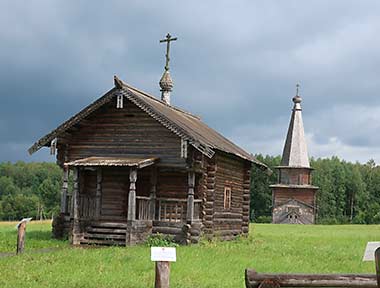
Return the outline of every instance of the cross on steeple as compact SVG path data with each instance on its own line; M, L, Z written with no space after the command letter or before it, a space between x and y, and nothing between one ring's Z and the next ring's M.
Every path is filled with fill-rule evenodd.
M296 96L299 96L299 91L300 85L298 82L296 85Z
M169 65L170 57L169 59L170 43L172 41L176 41L177 39L177 37L172 38L172 37L169 33L166 35L166 39L163 39L158 42L162 43L165 42L167 43L166 52L166 58L165 71L168 71L169 69Z

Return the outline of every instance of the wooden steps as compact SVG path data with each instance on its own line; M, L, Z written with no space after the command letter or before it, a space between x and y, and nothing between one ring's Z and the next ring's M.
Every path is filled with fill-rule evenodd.
M127 224L118 222L103 222L97 221L99 222L92 222L90 226L87 227L86 231L83 235L83 239L79 243L89 245L110 245L125 246L126 242L126 230Z

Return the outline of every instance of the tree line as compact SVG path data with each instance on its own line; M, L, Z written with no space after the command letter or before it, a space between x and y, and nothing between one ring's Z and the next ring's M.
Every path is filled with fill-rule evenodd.
M317 223L324 224L344 224L348 223L359 224L369 224L380 223L380 166L377 166L373 159L364 164L347 162L335 156L331 158L316 159L312 158L310 162L311 166L314 170L312 176L313 185L318 186L317 199ZM281 156L265 156L256 154L257 159L265 163L273 170L273 174L269 176L258 171L258 168L253 167L251 182L251 220L257 222L270 222L271 218L272 200L272 192L268 185L277 183L278 171L272 167L279 166L281 160Z
M0 163L0 220L18 220L23 217L32 217L35 219L42 219L51 218L60 211L60 191L62 175L61 169L55 163L32 163L18 162L13 164L9 162Z
M319 187L317 198L318 209L317 222L323 224L339 224L350 223L365 224L380 223L380 168L372 159L364 164L347 162L336 157L320 159L311 158L311 166L315 169L313 173L313 184ZM0 220L18 220L22 217L35 217L33 219L50 218L59 213L61 185L62 181L62 171L55 163L31 163L19 162L15 163L5 162L0 164ZM270 156L256 155L257 159L268 165L273 171L273 175L267 175L253 166L251 176L251 220L255 222L271 222L272 194L269 185L277 183L277 171L273 167L278 166L281 160L280 156Z

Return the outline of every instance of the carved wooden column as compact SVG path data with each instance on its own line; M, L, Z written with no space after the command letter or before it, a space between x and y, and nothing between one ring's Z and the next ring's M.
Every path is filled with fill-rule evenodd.
M135 167L131 167L130 170L129 180L130 180L129 196L128 199L128 213L127 220L136 220L136 186L137 174L137 170Z
M69 169L68 166L64 165L63 170L62 184L61 195L61 208L60 212L63 214L67 214L68 212L68 205L67 201L68 187Z
M103 168L99 167L97 169L97 182L96 193L95 212L95 218L98 219L100 218L101 208L101 203L102 185L102 169Z
M192 223L194 218L194 196L195 176L195 172L191 171L189 171L188 174L188 189L187 208L187 221L188 223Z
M78 167L74 167L74 179L73 196L72 194L73 200L73 229L72 244L77 245L75 244L80 244L80 230L79 209L79 195L80 191L79 178L79 169Z
M157 167L155 166L154 165L151 169L150 182L151 186L150 187L150 218L151 220L155 220L156 197L157 181Z

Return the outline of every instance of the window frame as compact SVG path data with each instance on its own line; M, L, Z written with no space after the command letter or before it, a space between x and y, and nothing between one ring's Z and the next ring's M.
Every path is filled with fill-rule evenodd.
M231 209L232 199L232 187L229 185L225 185L224 190L224 209L227 210Z

